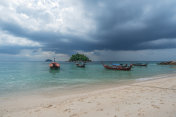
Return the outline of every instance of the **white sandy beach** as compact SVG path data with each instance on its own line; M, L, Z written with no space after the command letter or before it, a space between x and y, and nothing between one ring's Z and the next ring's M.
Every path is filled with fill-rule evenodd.
M176 75L174 78L173 76L167 78L154 80L131 84L113 88L104 89L93 91L87 93L73 94L60 96L55 95L39 96L33 95L20 97L2 98L0 100L0 117L176 117Z

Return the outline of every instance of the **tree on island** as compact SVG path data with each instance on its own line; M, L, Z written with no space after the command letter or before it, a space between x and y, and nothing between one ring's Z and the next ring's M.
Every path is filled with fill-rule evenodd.
M69 62L77 62L77 61L90 62L91 61L88 57L83 54L81 54L77 53L77 54L71 56L71 59L70 57Z

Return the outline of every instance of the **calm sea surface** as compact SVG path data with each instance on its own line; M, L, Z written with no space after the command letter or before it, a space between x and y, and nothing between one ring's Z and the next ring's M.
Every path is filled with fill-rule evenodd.
M61 90L65 88L73 88L78 85L84 87L84 85L90 84L89 85L97 83L108 83L115 82L117 83L121 81L136 80L145 79L149 79L154 76L158 75L175 73L176 71L176 67L172 66L157 65L158 62L148 62L147 61L148 65L147 67L133 67L131 71L116 71L104 69L104 68L101 63L102 62L97 62L87 63L86 68L80 68L76 67L74 63L62 62L58 62L62 65L60 70L56 70L54 71L50 70L47 62L0 62L0 96L2 96L8 94L12 94L18 92L24 92L43 89L52 88L56 87ZM135 62L103 62L108 64L117 63L137 63Z

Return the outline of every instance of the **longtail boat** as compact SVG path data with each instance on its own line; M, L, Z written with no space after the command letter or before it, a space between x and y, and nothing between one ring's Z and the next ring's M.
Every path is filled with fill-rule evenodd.
M126 67L120 65L118 66L111 65L113 66L108 65L104 65L103 64L104 68L112 70L117 70L130 71L132 67L132 63L131 65Z
M56 70L60 68L60 64L56 62L55 63L55 59L54 57L54 62L50 63L49 65L50 69L55 69Z
M85 63L76 63L77 68L78 67L85 68Z
M147 66L147 64L137 63L135 64L132 65L134 66Z

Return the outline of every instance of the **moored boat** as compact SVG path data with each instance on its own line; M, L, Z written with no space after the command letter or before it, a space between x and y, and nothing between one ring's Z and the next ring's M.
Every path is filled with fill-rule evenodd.
M85 68L85 63L76 63L76 66L79 67Z
M55 63L55 59L54 57L54 62L50 63L49 65L50 69L56 69L56 70L60 68L60 64L56 62Z
M132 67L132 63L130 66L126 66L126 67L119 65L120 66L111 65L113 66L108 65L104 65L103 64L104 68L113 70L117 70L130 71Z
M133 66L147 66L148 64L136 63L137 64L133 64Z

